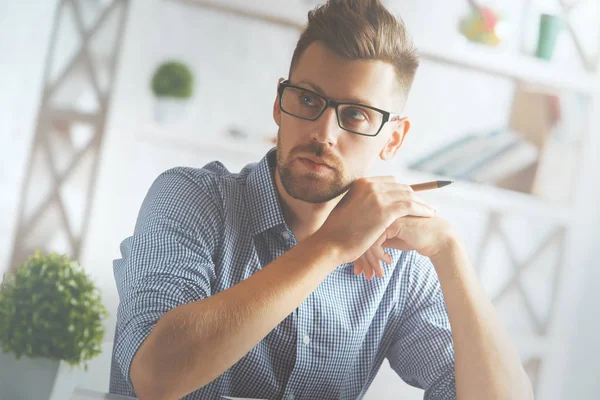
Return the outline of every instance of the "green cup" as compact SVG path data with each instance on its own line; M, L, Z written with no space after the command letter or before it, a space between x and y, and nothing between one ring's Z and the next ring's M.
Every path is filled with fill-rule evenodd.
M542 14L540 17L539 34L536 53L536 57L545 60L551 60L555 49L558 36L562 28L562 20L558 15Z

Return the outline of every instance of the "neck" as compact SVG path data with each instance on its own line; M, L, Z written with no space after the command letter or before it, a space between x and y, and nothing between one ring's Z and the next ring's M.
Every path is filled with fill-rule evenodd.
M343 194L327 202L315 204L296 199L289 195L283 186L277 168L275 168L275 185L278 193L285 222L293 233L297 241L299 242L315 233L323 224L333 209L343 197Z

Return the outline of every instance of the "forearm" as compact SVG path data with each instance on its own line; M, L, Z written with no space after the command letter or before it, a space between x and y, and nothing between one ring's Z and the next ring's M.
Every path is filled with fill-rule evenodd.
M461 400L476 399L507 399L516 400L533 398L530 384L523 369L516 349L502 325L495 309L480 285L474 271L462 246L457 241L451 241L446 250L432 259L440 281L449 316L455 352L455 365L457 398Z
M315 237L310 237L249 278L224 291L202 300L180 306L166 313L159 321L134 358L131 369L131 378L140 399L158 398L162 399L179 398L205 385L219 376L244 356L306 299L338 264L336 255Z

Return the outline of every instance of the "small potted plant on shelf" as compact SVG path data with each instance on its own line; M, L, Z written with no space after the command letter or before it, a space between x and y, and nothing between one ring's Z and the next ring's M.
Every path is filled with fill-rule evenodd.
M166 122L175 120L181 117L185 108L187 102L193 93L194 79L193 74L189 67L180 61L168 61L159 65L152 77L151 88L156 100L155 107L155 116L158 122Z
M104 333L103 320L108 314L101 301L100 294L94 283L79 264L66 256L53 253L45 255L38 251L17 269L5 274L0 286L0 398L5 399L69 399L77 382L58 382L59 368L63 363L70 367L83 366L87 371L87 362L99 354Z

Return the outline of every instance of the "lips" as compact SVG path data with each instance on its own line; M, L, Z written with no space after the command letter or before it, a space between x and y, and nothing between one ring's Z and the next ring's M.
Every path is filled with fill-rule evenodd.
M301 157L299 158L304 159L310 161L315 164L326 167L331 168L331 167L328 163L323 160L316 157L308 156L306 157Z

